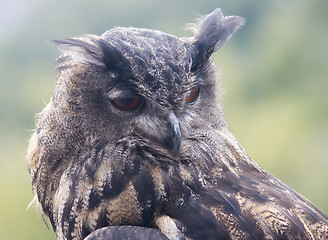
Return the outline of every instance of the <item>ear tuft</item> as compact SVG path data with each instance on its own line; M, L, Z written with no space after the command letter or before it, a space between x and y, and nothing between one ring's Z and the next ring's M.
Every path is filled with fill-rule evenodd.
M197 27L194 31L194 53L196 54L194 63L196 64L201 62L210 57L210 55L222 47L239 28L244 25L245 19L241 17L237 16L230 16L224 17L220 9L216 9L210 14L206 16L201 20Z
M51 41L56 44L58 49L60 50L62 54L58 60L62 64L60 65L65 65L65 62L68 61L76 63L86 63L95 65L100 66L105 66L103 59L103 54L99 46L95 43L101 39L97 36L91 35L86 36L77 38L69 38L61 40L55 40Z

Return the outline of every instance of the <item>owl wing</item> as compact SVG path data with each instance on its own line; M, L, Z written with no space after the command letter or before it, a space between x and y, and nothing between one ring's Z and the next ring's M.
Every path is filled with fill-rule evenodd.
M270 189L272 195L264 195L253 190L245 189L240 189L239 192L228 192L224 190L216 189L211 188L200 193L201 196L197 199L193 199L187 202L183 207L167 212L174 220L181 231L182 239L328 239L328 219L322 212L305 199L293 192L285 194L292 189L284 189L279 195L276 190ZM237 191L232 187L231 191Z
M233 150L226 150L224 155L219 154L215 156L216 160L213 168L202 168L201 164L194 167L199 171L190 182L177 178L177 182L172 182L171 188L181 182L184 196L187 196L181 204L171 203L171 207L166 210L167 215L171 217L185 239L328 239L328 217L317 208L309 201L250 160L242 150L238 152ZM231 166L222 162L231 160ZM207 183L197 182L201 179ZM165 229L160 228L165 234ZM179 176L178 172L174 175Z

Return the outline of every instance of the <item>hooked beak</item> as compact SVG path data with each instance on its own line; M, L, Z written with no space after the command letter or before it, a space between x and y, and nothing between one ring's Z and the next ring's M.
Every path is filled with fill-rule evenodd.
M172 111L168 116L167 119L167 129L168 133L166 137L163 142L164 147L173 155L171 156L177 156L179 152L181 144L181 132L178 118L176 116Z

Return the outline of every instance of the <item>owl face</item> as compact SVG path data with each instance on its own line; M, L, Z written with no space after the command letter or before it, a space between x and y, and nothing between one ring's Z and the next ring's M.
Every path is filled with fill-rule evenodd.
M59 83L56 91L59 96L62 91L69 93L69 101L54 97L53 101L59 101L69 109L84 122L88 122L84 131L106 138L119 137L110 140L118 143L123 141L144 146L152 146L151 151L155 151L174 157L178 155L182 142L190 137L190 129L195 129L209 125L207 112L213 112L218 107L215 101L215 79L213 67L207 58L195 67L195 47L191 39L182 39L160 32L142 29L126 28L117 28L104 33L101 37L91 36L87 38L68 39L57 43L64 53L59 60L61 63L59 68L64 77L59 79L66 84ZM75 91L66 89L63 85Z

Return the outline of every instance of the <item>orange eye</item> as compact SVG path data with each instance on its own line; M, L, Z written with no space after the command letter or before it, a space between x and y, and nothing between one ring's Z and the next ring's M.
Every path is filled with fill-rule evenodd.
M186 100L187 103L193 103L197 100L199 93L199 87L197 86L193 88L191 92L191 93Z
M140 98L138 97L132 97L130 98L116 98L112 100L113 105L118 109L121 110L126 111L130 111L134 109L138 106L140 102Z

